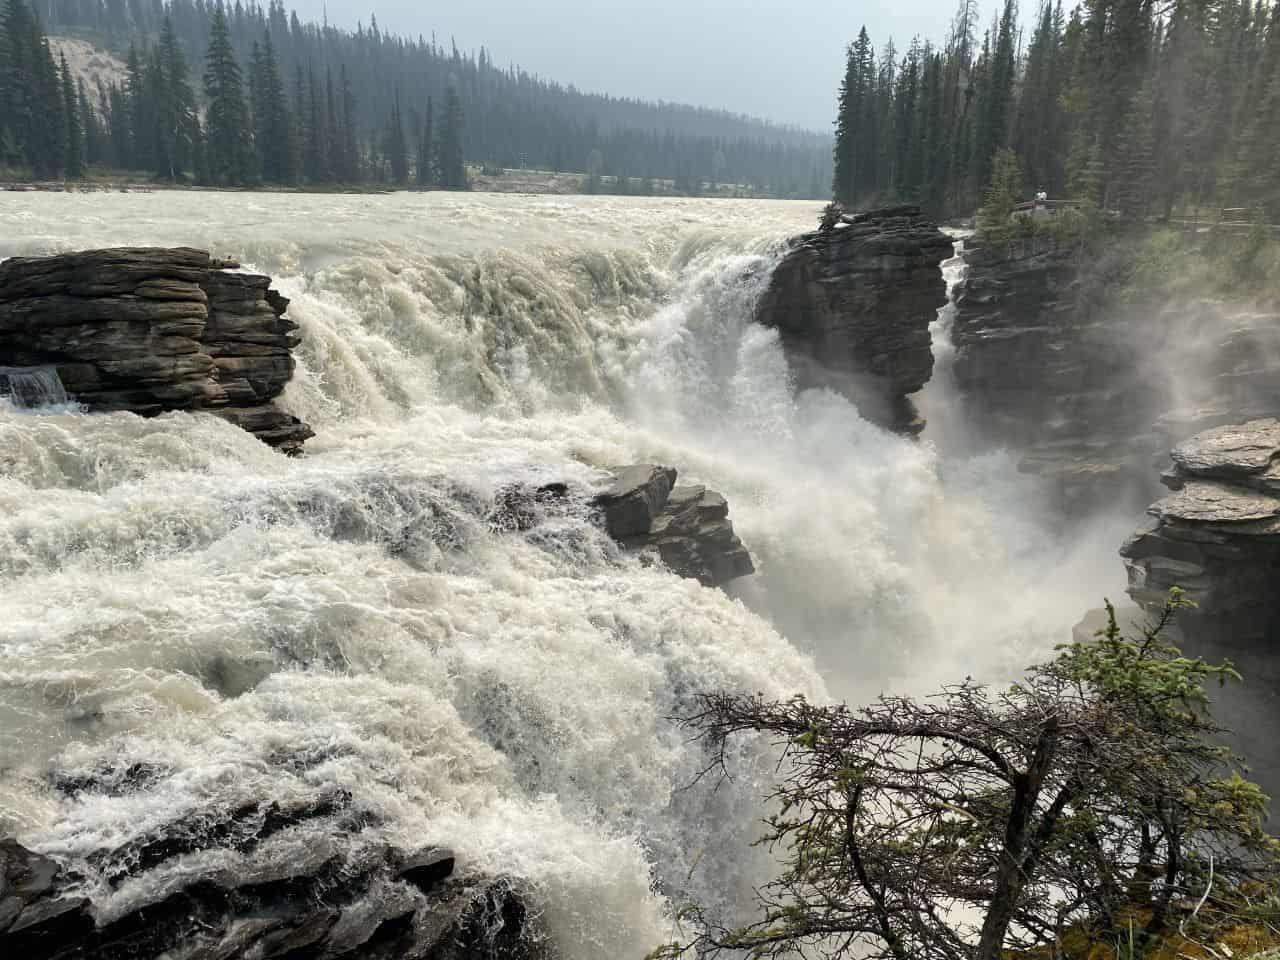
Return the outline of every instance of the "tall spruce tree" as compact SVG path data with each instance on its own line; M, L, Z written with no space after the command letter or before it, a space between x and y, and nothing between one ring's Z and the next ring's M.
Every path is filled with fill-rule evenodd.
M873 188L878 150L875 126L876 108L874 94L875 72L875 57L870 38L864 26L860 31L857 40L847 48L845 77L841 88L836 126L833 190L836 199L847 207L853 207Z
M36 44L36 100L39 122L35 124L32 157L33 172L37 178L50 179L65 174L66 168L68 132L62 76L49 44L40 30L38 22L33 21L33 34Z
M462 102L456 85L450 85L446 95L439 151L439 169L440 185L446 189L455 190L463 190L469 187L464 158L464 125L465 121Z
M34 166L35 126L38 115L36 70L37 48L34 17L23 0L7 0L0 28L0 101L0 162Z
M250 84L253 121L254 145L261 177L269 183L291 184L296 178L294 139L294 129L274 44L270 32L264 32L261 46L255 42Z
M409 167L408 151L399 99L397 96L390 115L385 138L384 153L389 164L391 178L396 185L404 185L408 183Z
M158 131L157 173L171 180L178 180L194 165L194 141L200 137L194 92L190 80L186 58L170 18L166 16L162 26L157 53L159 103L156 112Z
M66 177L70 179L78 179L84 176L84 146L83 129L79 116L79 103L74 82L65 55L61 53L59 72L64 121L64 154L63 169Z
M215 9L205 67L204 82L207 104L206 161L210 180L219 184L243 184L250 178L252 165L248 113L244 98L240 68L236 60L224 11L219 3Z
M433 98L428 97L424 124L418 143L418 151L416 163L416 177L418 186L425 187L434 186L437 182L436 173L434 119L434 105Z

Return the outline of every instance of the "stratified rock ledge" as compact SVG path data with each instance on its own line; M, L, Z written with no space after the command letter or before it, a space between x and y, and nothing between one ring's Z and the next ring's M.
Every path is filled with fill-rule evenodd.
M676 486L677 470L647 463L614 468L612 485L595 497L594 503L601 512L607 533L626 547L638 550L655 550L665 565L676 574L714 588L756 572L749 552L735 533L728 517L729 509L725 497L700 485Z
M298 346L297 325L285 316L289 301L271 288L270 277L230 272L239 264L212 258L208 252L189 248L114 248L35 258L14 258L0 263L0 366L15 372L53 369L70 397L91 411L130 411L146 417L172 410L201 410L220 415L287 453L297 453L313 433L308 426L273 405L295 372L294 348Z
M1161 478L1174 491L1150 507L1151 520L1128 540L1121 551L1129 571L1129 593L1139 605L1158 608L1172 587L1181 587L1198 607L1184 619L1204 622L1217 634L1229 634L1237 644L1263 639L1280 621L1280 595L1275 588L1280 571L1280 420L1270 418L1209 430L1177 446L1172 453L1173 468Z
M777 328L794 379L800 388L829 388L850 398L866 419L899 433L918 434L925 426L909 398L930 380L934 366L929 327L948 298L940 264L953 255L954 242L912 204L841 217L833 228L801 237L776 270L756 314L760 323Z

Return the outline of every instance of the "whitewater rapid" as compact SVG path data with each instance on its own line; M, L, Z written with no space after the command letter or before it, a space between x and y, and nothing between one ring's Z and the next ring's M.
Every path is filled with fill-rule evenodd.
M1048 524L1037 490L1003 453L965 456L945 375L922 398L936 423L920 444L882 433L832 393L792 394L776 336L750 319L784 240L816 223L817 204L427 194L366 197L159 193L20 196L0 205L0 257L111 245L197 245L274 276L301 328L300 369L282 404L318 430L303 459L289 460L213 416L86 415L64 405L33 412L0 403L0 832L82 868L84 893L108 919L164 889L237 867L231 851L201 850L122 886L111 883L109 853L174 821L271 797L302 800L341 791L368 822L342 844L453 848L462 873L512 876L527 889L563 958L639 957L672 935L673 912L688 899L739 916L771 864L750 847L773 766L766 745L743 743L732 786L692 785L704 757L672 721L701 689L858 699L964 677L1005 677L1065 637L1082 612L1121 587L1114 528L1104 523L1064 539ZM596 482L604 465L662 462L721 491L761 573L723 593L639 564L571 509L553 512L532 532L494 531L484 507L513 483ZM315 836L284 830L252 855L282 862L304 856ZM89 778L119 787L70 795L58 785ZM934 332L945 362L946 312Z

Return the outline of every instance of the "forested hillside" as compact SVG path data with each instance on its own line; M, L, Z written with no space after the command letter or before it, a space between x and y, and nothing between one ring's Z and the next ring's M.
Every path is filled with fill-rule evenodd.
M80 164L143 170L165 178L236 182L324 184L372 180L454 186L462 160L469 164L583 172L599 176L674 180L683 192L696 192L705 182L731 183L782 196L815 196L831 175L830 137L713 110L588 94L494 62L484 47L471 54L424 37L413 39L382 33L374 20L354 31L301 21L277 0L264 7L185 0L7 0L0 44L0 163L28 165L43 175L75 174L77 158L42 139L80 136ZM34 34L80 36L129 60L130 78L117 88L74 90L75 107L57 106L52 76ZM225 148L240 159L216 169L204 167L211 125L242 144ZM25 134L23 116L34 110L44 117L57 108L78 130ZM230 110L230 120L208 112L217 104ZM240 86L244 114L236 106L235 87ZM443 144L446 132L458 138L456 146Z
M1082 198L1132 216L1169 215L1178 210L1247 206L1280 213L1280 4L1240 0L1087 0L1070 11L1047 0L1037 10L1028 36L1020 33L1018 8L1012 0L981 34L975 0L964 0L942 45L915 38L903 55L890 39L878 54L865 28L849 48L847 71L840 94L834 186L837 199L850 206L891 198L916 199L940 216L973 212L992 177L992 161L1001 148L1011 149L1026 194L1042 189L1055 198Z

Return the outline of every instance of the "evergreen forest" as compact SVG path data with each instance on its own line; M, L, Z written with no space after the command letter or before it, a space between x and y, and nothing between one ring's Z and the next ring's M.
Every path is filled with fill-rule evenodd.
M226 185L344 186L364 183L465 189L469 167L582 172L587 189L652 191L654 180L668 181L675 191L694 195L712 184L731 184L761 195L816 198L825 194L832 170L831 137L715 110L589 94L495 62L484 47L470 54L431 38L407 38L380 31L375 19L352 30L302 21L278 0L262 5L187 0L4 0L0 16L0 167L28 171L37 179L76 178L91 169L130 171L165 181ZM88 85L63 62L49 36L82 38L128 64L124 78Z
M847 50L847 68L839 96L833 188L836 199L848 208L887 201L916 201L939 218L973 213L994 178L1005 193L1016 183L1023 198L1042 192L1052 199L1079 200L1133 218L1205 215L1228 208L1248 208L1274 218L1280 211L1280 4L1249 0L1087 0L1068 11L1056 0L1022 16L1014 0L1008 0L984 29L974 0L962 0L940 45L916 38L901 52L890 38L879 51L864 28Z

